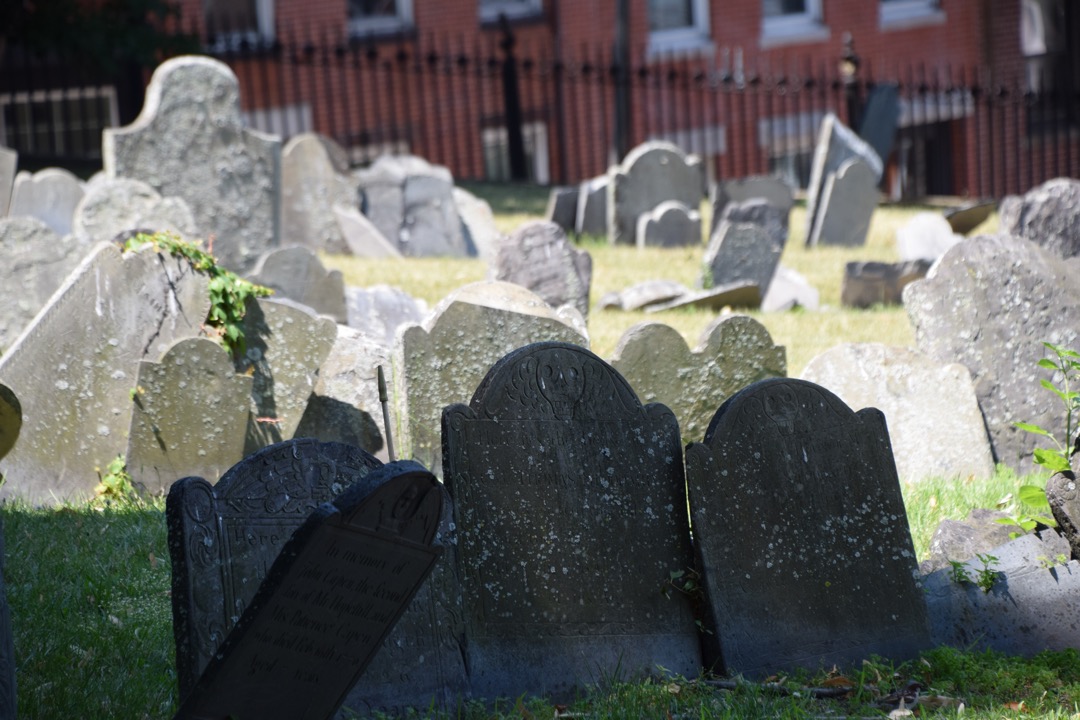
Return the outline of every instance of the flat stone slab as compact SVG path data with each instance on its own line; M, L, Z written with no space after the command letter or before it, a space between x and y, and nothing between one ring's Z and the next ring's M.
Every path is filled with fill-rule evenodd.
M664 303L654 304L645 308L646 312L657 312L682 307L692 306L715 311L719 311L726 307L737 309L755 309L761 306L761 289L753 282L738 282L715 287L709 290L693 292Z
M997 203L989 201L968 204L946 211L944 216L953 232L963 235L967 235L984 222L997 209Z

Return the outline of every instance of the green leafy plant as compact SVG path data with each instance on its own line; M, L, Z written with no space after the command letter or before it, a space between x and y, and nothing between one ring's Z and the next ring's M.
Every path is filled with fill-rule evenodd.
M1080 379L1080 353L1044 341L1043 346L1053 353L1054 357L1043 358L1038 363L1039 367L1061 374L1061 387L1056 386L1051 380L1043 378L1040 382L1041 386L1057 395L1066 408L1066 421L1063 440L1059 438L1050 431L1035 424L1019 422L1015 426L1024 431L1049 438L1054 444L1054 448L1038 448L1034 450L1034 462L1054 472L1071 472L1069 457L1077 451L1075 440L1077 432L1076 422L1080 408L1080 393L1072 389Z
M1010 533L1010 538L1014 539L1020 535L1031 532L1041 525L1048 527L1056 527L1056 522L1052 517L1052 513L1046 495L1045 488L1034 485L1021 485L1017 491L1015 504L1011 493L998 503L998 508L1008 513L1008 517L1000 518L995 521L1000 524L1018 526L1021 530Z
M188 261L193 269L208 276L211 305L205 324L218 336L221 343L235 357L241 356L245 350L245 341L242 328L242 321L246 311L246 302L249 297L269 296L273 291L269 288L254 284L219 266L215 258L196 244L185 240L172 233L161 232L152 234L137 234L124 244L124 251L134 251L150 245L156 250Z
M107 503L130 501L136 498L136 492L130 475L126 469L126 463L123 455L119 455L106 466L103 473L100 468L96 468L99 479L99 483L94 490L96 498Z
M976 570L972 576L965 563L957 561L950 561L950 579L954 582L961 585L974 585L978 587L985 593L989 593L993 587L1000 573L995 566L1000 558L987 554L976 554L976 558L983 566Z

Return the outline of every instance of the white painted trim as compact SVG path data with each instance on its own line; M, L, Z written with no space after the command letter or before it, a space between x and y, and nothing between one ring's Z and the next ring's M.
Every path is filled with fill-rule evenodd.
M938 0L879 0L880 14L880 29L885 31L892 30L899 30L930 25L942 24L946 22L946 14L940 7Z
M496 0L485 2L478 0L479 17L481 22L489 23L498 21L500 15L505 14L509 20L533 17L541 15L543 11L543 0Z
M669 54L712 54L715 50L715 46L710 36L709 4L707 0L692 0L691 5L692 23L688 26L651 31L648 37L647 56L651 59L658 55Z
M805 11L772 16L763 16L760 46L764 49L785 45L827 41L831 35L829 28L823 23L821 0L805 0Z
M403 31L413 26L413 7L412 0L396 0L397 9L396 15L371 18L348 18L347 25L349 35L355 37L361 37L374 34L385 34Z

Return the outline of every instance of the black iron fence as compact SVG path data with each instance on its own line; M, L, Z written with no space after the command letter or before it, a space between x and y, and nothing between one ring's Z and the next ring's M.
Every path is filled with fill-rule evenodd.
M714 179L773 172L805 185L820 121L830 111L856 128L865 115L897 119L884 190L899 198L951 195L992 198L1022 191L1054 176L1080 174L1080 103L1074 91L1029 77L997 78L985 69L912 66L888 68L806 61L780 71L760 69L737 49L719 51L707 61L663 56L632 67L613 63L610 46L555 50L548 41L519 42L508 32L476 38L412 37L369 43L348 42L339 29L281 29L271 41L251 34L216 33L206 52L228 64L239 78L244 118L250 126L287 137L314 130L336 139L359 165L384 152L410 152L449 167L457 179L527 179L542 183L574 183L602 173L629 148L647 139L665 139L702 156ZM78 62L60 65L9 50L0 61L0 143L18 149L24 165L101 163L100 129L131 118L138 94L114 79L90 76ZM877 116L868 103L882 100L887 111Z

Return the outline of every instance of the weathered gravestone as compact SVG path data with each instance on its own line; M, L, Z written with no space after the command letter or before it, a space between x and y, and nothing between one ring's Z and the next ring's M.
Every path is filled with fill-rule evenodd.
M488 202L459 187L454 186L452 196L462 223L467 246L471 245L480 259L490 263L496 254L499 240L502 234L497 226L493 212Z
M986 431L968 369L957 363L943 364L913 349L873 343L845 344L836 346L812 359L802 372L802 379L821 385L835 394L850 407L873 407L881 410L887 419L898 475L904 481L918 481L933 477L949 479L990 478L994 472L994 464Z
M412 297L402 290L388 285L375 285L365 288L360 288L351 286L346 288L348 325L377 340L388 348L393 346L397 328L403 325L420 323L427 314L427 306L424 301Z
M991 554L995 548L1010 541L1010 535L1017 532L1017 526L1011 521L1008 513L1000 511L980 508L972 508L964 520L943 519L936 527L929 542L927 558L920 563L920 571L925 575L944 568L950 568L952 562L965 562L974 558L979 554Z
M14 445L19 435L22 424L22 415L21 404L11 389L4 385L0 384L0 460L4 457Z
M676 200L691 208L698 208L704 195L704 173L700 158L686 154L674 144L661 141L651 141L638 146L629 153L622 164L609 170L607 209L609 241L613 244L634 244L639 215L650 211L665 200Z
M897 305L902 302L903 290L910 283L925 277L933 261L925 259L919 259L896 263L870 261L850 262L846 263L841 288L841 303L843 307L868 308L874 305Z
M175 718L298 718L329 719L338 710L436 564L441 548L433 547L442 514L442 492L434 476L413 462L385 465L329 503L318 506L288 540L237 622L183 702Z
M358 206L359 195L354 181L336 168L326 145L326 139L314 133L302 133L291 138L282 149L282 240L286 243L301 245L312 250L347 255L349 250L332 210L334 205Z
M275 297L290 299L313 310L317 314L329 316L339 323L347 323L347 313L343 275L340 270L327 270L312 249L300 246L292 246L271 250L261 256L247 279L254 283L273 289Z
M1008 196L1001 201L999 208L999 231L1032 241L1059 256L1069 258L1080 254L1080 180L1069 178L1056 178L1043 183L1022 196Z
M900 113L899 85L895 83L876 83L870 91L862 112L858 132L859 137L866 141L882 161L888 160L895 142Z
M604 236L607 232L607 202L609 178L607 174L582 182L579 188L576 210L575 230L580 235Z
M826 176L816 209L813 226L808 239L808 245L864 246L872 217L880 196L877 186L881 174L860 158L852 158L842 163L837 171Z
M786 211L764 200L750 200L743 202L732 202L727 204L705 251L703 286L710 287L743 281L752 282L758 286L762 295L766 294L776 271L788 234Z
M75 209L84 194L84 189L80 180L69 171L61 168L47 168L36 173L20 172L15 178L8 213L9 217L31 217L39 219L58 235L63 236L71 233Z
M367 216L354 207L337 204L331 209L341 232L343 239L349 250L349 254L359 257L370 258L401 257L401 253L396 244L386 238Z
M560 226L551 222L534 221L523 224L510 236L501 241L492 271L493 279L518 284L536 294L553 307L574 306L584 317L588 317L592 269L592 257L587 251L573 246Z
M710 202L712 209L710 236L714 233L724 213L725 208L731 203L743 203L754 200L763 200L780 211L785 228L787 226L788 216L794 204L793 188L780 178L773 176L751 176L722 181L714 185L710 193Z
M963 238L956 234L945 217L939 213L927 212L919 212L896 230L897 252L901 261L920 260L920 259L935 260Z
M7 216L12 194L13 187L16 174L18 155L15 150L0 146L0 219Z
M499 282L472 283L456 290L439 303L422 325L414 325L400 330L393 357L394 395L398 427L395 443L400 455L418 460L437 474L441 473L441 443L439 420L444 406L469 398L493 365L513 349L544 340L558 340L587 346L588 338L582 315L572 308L553 309L536 295L517 285Z
M544 216L544 220L555 224L566 232L574 232L578 193L578 187L557 186L551 188L547 205Z
M642 406L623 377L586 349L563 343L540 343L511 352L490 370L468 405L454 405L443 410L444 461L448 488L454 498L467 639L466 652L473 692L482 697L518 696L526 692L566 698L576 688L622 673L634 677L654 672L657 666L690 677L700 670L699 640L688 600L678 592L667 598L662 591L672 572L690 567L693 561L688 532L678 423L668 409L659 405Z
M638 283L620 292L607 293L598 303L602 309L617 309L627 311L646 309L650 306L667 302L688 294L692 292L688 287L677 282L669 280L651 280Z
M228 352L218 343L207 338L183 338L172 345L158 361L140 360L135 388L131 426L127 442L126 468L132 479L154 494L164 492L177 478L189 476L204 477L213 483L244 456L245 432L251 410L252 377L236 374Z
M636 247L680 247L701 245L701 219L699 211L675 200L669 200L659 204L651 210L644 212L638 217L635 237Z
M692 352L681 334L669 326L659 323L641 323L628 329L620 339L610 363L629 383L643 403L661 402L675 412L684 441L700 441L717 407L736 392L758 380L786 376L786 355L784 347L775 345L766 328L748 316L732 315L717 318L702 333L697 347Z
M0 219L0 351L10 347L19 335L62 284L72 270L79 264L86 249L71 236L58 237L43 221L29 217Z
M829 176L836 173L845 162L853 158L857 158L865 162L874 176L872 186L875 188L883 172L882 160L871 147L851 130L842 124L834 114L830 113L823 118L811 166L811 175L807 189L806 216L806 245L813 245L811 238L818 224L818 215L821 210L820 202L825 183Z
M755 309L760 306L762 298L761 290L755 282L740 281L716 286L706 290L691 292L667 302L651 305L646 308L646 312L657 312L682 307L694 307L716 311L721 311L727 308L748 308Z
M174 232L189 240L193 240L199 235L192 212L182 199L173 197L164 198L146 183L128 178L103 178L87 186L87 190L74 212L73 231L82 243L87 244L114 240L123 233L137 230L146 232L169 231Z
M145 102L139 117L130 126L104 130L102 151L105 171L109 176L139 179L166 197L179 197L189 204L199 230L215 237L214 254L223 266L237 272L248 270L264 250L280 245L281 146L279 138L244 128L240 110L239 83L233 71L223 63L207 57L183 56L167 60L156 69L147 88Z
M159 358L177 339L198 336L210 307L207 276L194 271L188 262L147 248L123 255L115 245L99 244L65 282L17 341L0 358L0 382L10 386L22 403L25 428L18 444L0 463L0 470L7 478L0 495L25 497L32 504L90 497L99 479L94 468L103 468L125 450L133 411L133 395L140 360Z
M768 289L761 302L761 310L765 312L773 312L790 310L799 307L816 312L819 308L819 293L804 276L792 269L779 264Z
M14 650L10 606L7 600L6 585L4 577L5 551L4 532L2 520L0 520L0 717L4 720L15 720L17 715L16 661Z
M925 279L906 286L903 301L915 331L916 346L922 352L943 363L961 362L971 373L996 462L1005 463L1019 472L1029 472L1034 467L1030 459L1039 438L1016 427L1015 422L1028 422L1051 430L1065 426L1065 411L1057 397L1039 388L1040 378L1051 379L1051 372L1036 366L1045 353L1044 342L1076 349L1080 335L1080 289L1074 281L1080 271L1080 259L1063 259L1027 240L1002 235L973 237L961 241L937 261Z
M801 380L777 379L758 382L729 399L717 412L702 443L690 445L685 453L692 522L708 600L709 621L720 650L716 661L725 672L760 678L786 670L855 663L875 653L899 661L930 647L927 616L918 582L918 571L884 417L872 407L855 413L825 389Z

